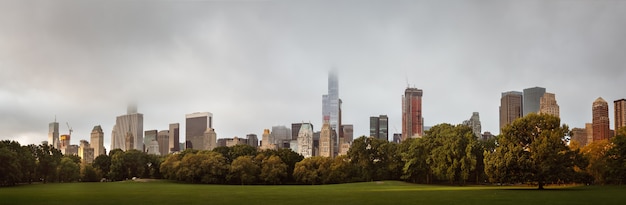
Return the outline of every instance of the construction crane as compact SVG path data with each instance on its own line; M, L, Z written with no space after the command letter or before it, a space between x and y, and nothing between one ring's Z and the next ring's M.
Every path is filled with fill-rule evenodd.
M69 135L70 137L73 131L68 122L66 122L66 124L69 130Z

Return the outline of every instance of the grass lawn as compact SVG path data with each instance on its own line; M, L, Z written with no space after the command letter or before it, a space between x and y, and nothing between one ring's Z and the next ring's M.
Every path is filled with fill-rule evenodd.
M82 204L86 205L105 204L114 204L118 205L127 204L223 204L304 204L308 205L319 204L329 205L338 204L395 204L482 204L522 204L526 205L545 204L562 204L566 205L579 204L626 204L626 186L590 186L568 187L548 187L549 190L538 191L533 187L525 187L465 186L451 186L417 185L393 181L311 186L307 185L271 186L204 185L174 183L165 181L149 182L76 183L40 184L0 188L0 204Z

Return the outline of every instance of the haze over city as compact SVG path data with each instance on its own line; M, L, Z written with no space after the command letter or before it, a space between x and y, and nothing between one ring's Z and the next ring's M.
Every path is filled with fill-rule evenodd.
M401 133L401 96L407 86L423 89L423 114L426 127L442 123L458 124L470 118L473 112L479 112L483 131L499 133L498 109L501 93L539 86L556 95L562 122L572 127L584 127L584 123L591 122L591 104L598 96L607 100L613 129L612 101L626 97L626 60L623 56L626 48L626 2L614 1L327 1L0 1L0 139L16 140L23 144L37 144L48 139L48 123L58 120L62 135L67 132L66 121L73 128L72 143L87 139L94 125L101 125L105 134L104 146L109 147L111 130L117 116L125 114L128 103L136 102L140 113L144 114L144 130L166 130L169 123L185 123L185 114L196 112L212 112L218 138L243 137L249 133L261 134L263 129L300 122L312 122L318 131L322 123L322 95L327 93L327 71L337 69L339 80L339 96L342 100L343 124L354 124L354 136L369 135L369 116L389 115L389 133Z

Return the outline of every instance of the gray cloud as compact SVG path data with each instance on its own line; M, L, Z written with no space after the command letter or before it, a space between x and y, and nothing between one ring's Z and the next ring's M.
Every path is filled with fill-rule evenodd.
M608 101L626 97L620 89L626 86L624 50L626 46L625 3L617 1L341 1L139 1L1 1L0 7L0 136L4 139L18 139L23 143L37 143L46 139L47 125L56 115L62 124L71 123L78 139L87 139L92 127L99 124L104 127L107 147L115 116L123 114L128 101L136 100L145 116L144 129L166 129L168 123L179 122L184 126L184 114L199 111L213 112L218 137L243 136L248 133L261 133L264 128L309 120L319 129L321 122L321 95L327 92L327 71L333 67L339 70L340 96L343 100L344 122L355 124L355 135L368 134L368 116L389 114L391 131L400 130L401 95L408 84L424 89L424 115L427 125L442 123L460 123L476 111L480 112L484 131L498 132L498 107L501 92L539 86L555 93L561 108L562 122L578 127L591 120L591 103L600 95Z

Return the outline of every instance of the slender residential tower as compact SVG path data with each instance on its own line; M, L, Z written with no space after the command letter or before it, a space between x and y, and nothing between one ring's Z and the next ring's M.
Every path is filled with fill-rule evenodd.
M60 145L59 136L59 124L60 123L56 122L56 116L55 118L55 122L53 122L49 123L48 143L51 147L53 147L57 149L60 149L59 143Z
M102 129L100 125L96 126L95 125L91 133L91 146L94 150L93 151L94 158L95 158L101 155L105 155L106 151L103 145L104 138L104 134Z
M169 153L174 153L180 151L179 140L179 131L180 127L179 123L172 123L170 124L169 125Z
M424 128L422 112L422 98L423 92L421 89L413 88L405 88L405 93L402 99L402 140L405 140L409 138L421 137L423 134L423 128Z
M525 116L530 113L538 113L540 110L540 102L546 91L546 89L541 87L534 87L532 88L528 88L523 90L523 109L522 107L523 115L521 116Z
M614 109L615 125L614 130L615 128L616 135L622 127L626 127L626 99L620 99L615 101L614 102Z
M610 138L610 130L609 126L610 126L608 110L608 103L600 97L593 102L592 107L592 114L593 120L592 118L593 134L593 141L604 140Z

